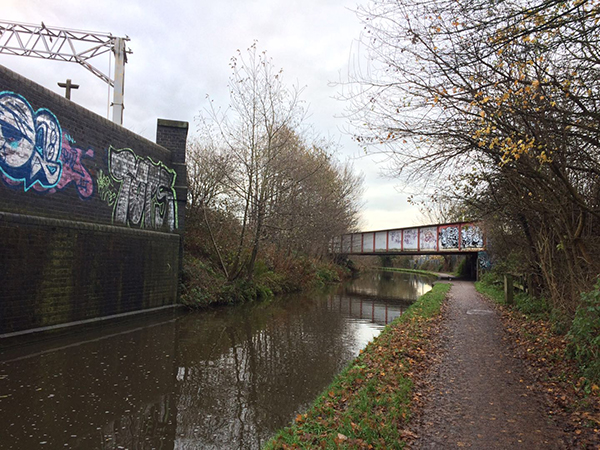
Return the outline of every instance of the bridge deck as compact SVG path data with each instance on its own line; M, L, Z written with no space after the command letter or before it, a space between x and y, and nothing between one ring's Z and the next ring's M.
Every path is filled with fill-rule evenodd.
M396 255L417 255L430 254L434 255L462 253L475 253L485 250L485 239L482 224L475 222L454 223L433 225L348 234L337 237L332 240L331 253L354 255L379 255L383 254Z

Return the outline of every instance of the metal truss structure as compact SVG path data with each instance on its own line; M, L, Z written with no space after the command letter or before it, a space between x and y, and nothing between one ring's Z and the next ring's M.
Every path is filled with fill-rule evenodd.
M0 53L78 63L108 84L114 88L112 107L113 107L113 122L120 124L123 122L124 68L127 61L127 54L132 52L126 48L126 41L130 41L128 37L116 37L109 33L104 33L74 30L45 26L43 22L39 25L0 21ZM113 78L93 66L88 60L113 51L115 58L115 66Z

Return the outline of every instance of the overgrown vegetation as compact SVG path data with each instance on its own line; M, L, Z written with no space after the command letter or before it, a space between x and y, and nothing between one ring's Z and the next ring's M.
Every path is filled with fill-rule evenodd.
M561 358L571 358L576 361L580 377L585 378L580 382L586 385L600 384L600 280L592 291L581 294L582 299L575 315L572 319L564 315L557 315L545 299L533 296L527 293L520 292L515 295L513 309L520 313L530 321L541 321L547 323L550 331L559 336L563 336L567 345ZM502 281L495 273L487 273L476 285L477 290L492 299L498 304L506 306Z
M549 319L552 311L547 302L543 297L537 297L529 294L519 289L514 296L514 308L523 313L534 318L538 318ZM500 304L505 304L504 283L502 276L497 274L502 272L501 270L483 274L480 282L476 284L477 290L491 298L496 302Z
M186 216L184 275L181 298L184 303L197 306L267 298L274 294L338 280L342 271L327 262L330 238L353 230L356 224L363 179L354 172L351 165L338 162L334 155L335 145L326 140L302 133L306 112L299 87L285 85L282 70L275 69L272 60L254 44L245 52L239 51L231 60L230 95L229 108L220 108L211 101L198 118L198 136L190 139L187 155L189 193Z
M328 283L337 282L352 275L350 269L333 263L304 256L296 256L289 258L286 264L275 264L271 261L258 259L252 279L242 278L234 280L229 280L219 271L214 269L214 265L209 256L204 258L200 257L189 251L184 255L183 276L180 300L183 304L192 307L202 307L213 305L233 304L270 298L274 295L323 286Z
M577 310L568 334L569 346L569 352L579 363L583 376L599 384L600 384L600 278L592 291L581 294L582 300Z
M293 425L281 431L266 445L264 449L314 448L403 448L405 444L403 439L410 414L414 373L423 368L434 326L444 299L450 288L450 284L436 284L432 290L418 299L404 314L393 322L352 361L317 400L307 413L298 415Z
M544 394L545 400L550 403L549 413L557 417L566 425L564 430L570 433L572 448L597 448L600 443L600 418L598 414L600 407L599 345L600 319L598 313L600 302L600 287L598 282L591 292L582 294L582 301L574 318L563 315L557 317L556 310L549 308L548 303L525 294L515 295L515 305L511 307L505 306L503 290L499 278L493 275L488 275L480 282L476 283L477 290L496 301L508 336L508 341L512 343L518 356L527 362L526 366L536 381L532 387Z

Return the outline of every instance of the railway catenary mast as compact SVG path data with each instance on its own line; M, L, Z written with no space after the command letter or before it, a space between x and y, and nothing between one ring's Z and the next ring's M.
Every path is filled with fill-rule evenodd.
M120 125L123 123L124 95L124 71L127 60L127 54L132 52L125 46L130 37L116 37L109 33L85 31L46 26L43 22L38 25L4 21L0 21L0 53L78 63L108 84L113 88L112 115L112 121ZM88 60L109 52L113 52L115 59L114 74L112 78L92 65ZM81 46L82 42L90 45Z

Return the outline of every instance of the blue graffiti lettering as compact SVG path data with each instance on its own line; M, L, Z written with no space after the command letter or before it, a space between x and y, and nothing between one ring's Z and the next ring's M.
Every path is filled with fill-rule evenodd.
M47 109L41 108L34 112L31 106L23 96L12 92L2 91L0 95L0 172L12 181L23 182L25 192L36 184L45 189L53 188L61 178L62 164L60 160L62 135L61 127L55 115Z

